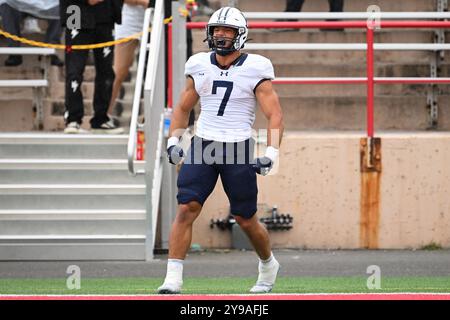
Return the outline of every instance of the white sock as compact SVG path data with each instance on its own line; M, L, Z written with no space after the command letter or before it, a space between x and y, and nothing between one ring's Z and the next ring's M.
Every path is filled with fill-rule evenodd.
M258 267L259 274L258 277L257 284L273 285L275 281L277 274L278 269L274 269L278 263L273 254L272 252L271 255L268 259L264 260L260 259Z
M269 258L265 260L259 259L262 266L267 267L269 267L273 265L273 264L276 260L272 252L271 253L271 254Z
M178 283L182 283L183 273L183 264L184 260L178 259L168 259L167 270L165 281L165 282Z

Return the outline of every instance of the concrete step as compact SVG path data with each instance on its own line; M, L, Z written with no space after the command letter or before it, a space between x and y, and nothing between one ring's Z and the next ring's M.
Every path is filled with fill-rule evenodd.
M6 100L5 97L8 97L7 101L16 100L22 100L27 99L33 101L34 99L34 93L32 88L30 87L2 87L1 89L0 87L0 92L1 100ZM42 78L35 78L36 80Z
M94 65L86 65L83 75L83 80L86 82L94 82L96 74L95 67ZM53 80L61 82L65 82L65 68L60 68L52 66L51 76ZM132 66L127 77L124 82L128 82L132 80L133 79L135 79L137 70L135 66Z
M45 112L44 127L44 131L54 131L59 132L63 131L65 127L64 118L63 118L65 111L65 102L61 99L57 99L53 100L47 101L44 104L44 114ZM119 110L117 103L112 113L120 122L120 124L127 133L131 119L132 101L119 99L116 101L121 105ZM86 130L90 130L90 124L89 122L93 114L92 100L88 99L84 99L85 113L82 124L82 128ZM141 116L143 113L143 108L141 108ZM143 99L140 100L143 106Z
M61 260L70 261L93 260L145 260L145 237L140 235L134 236L122 237L111 235L96 239L79 236L73 236L69 238L63 236L43 237L12 237L8 236L0 237L0 243L1 253L0 260L8 261L21 260L31 260L35 261L48 260Z
M361 51L339 50L340 51L324 50L245 50L245 52L258 54L262 55L270 59L274 65L286 63L288 61L293 64L318 64L325 62L328 64L338 64L349 63L365 65L366 61L366 51ZM420 64L424 64L429 63L433 53L426 51L375 51L375 64L379 63ZM197 48L196 52L206 52L208 48ZM445 61L448 63L450 58L446 57Z
M1 236L13 235L19 238L21 235L34 236L44 236L49 235L62 234L67 237L73 235L81 235L90 236L98 234L114 234L121 235L138 234L145 235L145 214L141 214L142 218L137 220L118 219L114 218L106 220L104 219L100 220L92 219L84 220L77 217L73 220L59 220L58 216L52 219L40 220L34 220L34 218L23 220L3 220L0 215L0 232Z
M32 66L27 64L15 67L6 67L1 64L0 71L0 79L38 79L43 78L43 73L39 65L34 65L34 61Z
M50 133L30 133L27 132L23 133L0 133L0 145L18 144L43 145L59 145L63 144L78 145L126 145L127 141L127 137L122 135L110 135L104 134L92 135L73 135Z
M61 116L46 115L46 117L44 120L44 126L43 131L48 132L62 133L65 127L65 123L63 117ZM117 117L120 122L121 127L125 130L123 134L128 134L129 130L129 126L131 118L131 115L126 114L119 117ZM93 116L83 116L81 127L88 132L91 132L90 120ZM20 130L14 130L17 131L22 131Z
M0 159L63 159L75 161L77 159L98 159L103 160L114 159L125 160L127 156L126 150L128 141L128 136L124 135L76 135L54 134L25 134L0 134L0 147L2 151L0 154ZM105 161L105 166L110 165Z
M250 35L251 41L248 43L336 43L366 43L366 34L365 30L352 29L348 29L343 32L327 32L316 29L304 29L281 32L274 32L274 30L260 29L250 29ZM375 32L374 37L375 43L433 43L433 31L425 29L383 29Z
M311 51L285 50L281 53L277 51L263 50L253 50L250 52L262 55L270 59L274 65L286 62L288 56L290 63L297 64L317 64L321 62L340 64L345 63L351 63L365 65L366 61L366 55L365 51L327 51L323 50L319 51ZM400 62L407 64L411 64L415 63L420 64L424 64L430 61L432 53L424 51L377 51L374 56L375 58L375 63L396 63Z
M33 125L35 117L35 112L34 103L32 99L25 98L19 99L15 99L11 100L6 97L8 96L4 96L0 99L0 103L2 115L0 118L0 132L13 131L29 131L33 130Z
M89 184L85 183L77 184L69 183L71 184L45 184L42 182L39 184L0 184L0 194L3 195L50 195L100 195L145 195L145 185L141 184Z
M62 68L51 66L49 71L49 75L51 80L57 82L65 82L65 73L66 71L64 67ZM86 65L83 75L83 80L86 82L94 82L96 74L95 67L92 63ZM135 61L130 68L129 73L127 77L124 82L128 82L136 78L137 68L137 64Z
M131 220L129 221L142 220L146 219L145 210L116 210L112 209L108 210L82 210L76 209L70 210L67 209L63 210L0 210L0 221L21 221L25 220L32 221L60 221L75 220L77 219L85 221Z
M59 221L80 219L85 220L94 220L98 221L111 220L141 220L145 219L145 210L84 210L75 209L69 210L40 210L36 209L34 210L0 210L0 220L5 221L30 220L35 221Z
M50 98L45 100L44 101L44 125L43 132L55 132L60 133L64 130L65 126L64 115L66 109L64 100L61 99L54 100ZM92 117L92 100L86 99L84 100L85 106L85 116L83 117L82 128L86 130L90 130L90 126L89 122ZM124 124L130 123L127 121L123 121ZM14 130L17 131L28 131L26 130Z
M41 61L38 55L22 55L23 62L21 65L8 67L3 64L8 57L8 55L0 55L0 75L9 75L13 76L13 73L21 74L36 73L41 72L40 65L41 67Z
M396 12L407 11L435 11L435 1L410 0L406 2L386 0L379 0L375 1L371 0L346 0L344 4L344 11L351 12L365 12L370 5L378 5L382 11L392 11ZM257 1L247 0L238 0L238 8L243 11L279 12L285 10L285 1L261 0ZM328 1L324 0L319 0L311 1L305 1L302 10L304 12L328 12L329 8Z
M52 99L64 99L65 95L65 81L59 81L57 82L52 82L49 89L49 94ZM134 96L135 82L123 82L121 92L124 95L118 96L123 100L131 102ZM84 99L92 99L94 95L95 87L94 82L84 81L81 86L81 91Z
M285 115L284 120L286 130L365 130L366 126L366 97L325 97L285 98L281 98L280 101ZM428 127L429 112L428 114L426 97L408 96L382 96L375 99L375 128L379 130L426 130ZM450 115L444 110L448 109L448 103L444 95L439 101L440 107L439 119L444 119L442 122L439 120L439 129L446 130L450 129L449 121L445 119ZM267 121L258 109L255 125L255 128L259 128L263 129L267 127Z
M127 157L127 145L66 145L63 144L59 145L11 145L1 145L0 148L0 159L17 159L21 160L26 159L38 159L59 160L66 159L71 160L78 159L82 160L95 159L100 162L105 159L105 166L109 165L107 160L112 159L125 160Z
M87 194L68 194L56 196L53 194L31 194L27 195L21 194L6 194L0 193L1 210L8 210L12 209L21 210L51 209L56 210L71 209L76 208L81 210L99 210L114 209L116 210L125 209L129 210L134 209L141 209L145 208L145 196L142 194L126 194L122 195L112 194L99 195Z
M51 107L50 112L51 115L63 116L65 111L65 103L64 99L52 99L48 102L46 107ZM88 98L87 96L84 96L83 102L84 106L84 115L93 115L93 100ZM120 99L116 101L121 104L121 108L122 112L127 111L132 111L132 106L133 100L128 100ZM145 100L141 99L141 104L142 106Z
M6 158L4 159L0 159L0 169L3 170L81 170L79 171L88 170L98 170L104 172L109 170L114 171L127 171L128 167L127 159L72 159L74 158L66 159L62 158L56 159L52 158L48 159L42 158L39 159L29 158L22 159ZM145 161L135 161L135 167L141 168L145 166Z
M265 30L250 30L249 38L252 39L250 43L365 43L365 33L353 30L348 30L345 32L323 32L314 29L308 30L282 32L272 32ZM343 51L319 50L315 51L285 50L272 51L264 50L251 50L250 53L259 53L264 55L271 59L273 64L286 63L287 60L294 64L308 63L315 64L319 64L325 61L328 63L359 63L364 64L366 55L365 51ZM433 43L433 32L424 30L383 30L375 33L375 41L379 43ZM411 64L416 63L422 64L429 63L432 52L424 51L376 51L375 56L376 62L395 63L407 63ZM201 41L205 38L204 30L195 30L193 48L194 52L208 51L207 45ZM450 58L446 57L446 61L450 61Z
M350 65L344 64L340 65L328 64L319 65L293 64L288 63L275 65L275 73L276 77L366 77L366 67L362 65ZM362 85L283 85L277 84L275 87L279 95L284 97L305 96L311 97L328 96L332 97L349 96L366 96L366 87ZM377 77L429 77L430 73L430 65L425 65L378 64L375 73ZM377 85L375 88L375 95L426 95L428 86L419 84L409 85L396 84L394 85ZM439 85L442 94L450 94L450 85ZM442 65L441 70L442 77L450 72L450 65Z
M250 43L366 43L366 35L365 31L355 30L350 29L343 32L325 32L314 29L295 30L283 32L276 32L265 29L250 29L249 33ZM433 31L424 29L407 29L403 30L395 29L383 29L375 33L375 43L433 43L433 39L434 35ZM205 37L205 31L197 29L193 31L194 51L204 51L208 49L207 45L203 40Z
M144 177L140 176L134 177L128 172L124 165L121 170L112 170L104 167L101 169L47 169L40 169L35 166L31 166L26 169L21 169L19 170L17 162L10 164L9 169L5 169L4 162L0 160L0 181L5 184L11 184L15 183L26 184L38 184L44 181L48 184L67 184L71 183L76 184L92 184L99 181L105 184L144 184ZM18 169L10 169L14 167ZM124 160L123 165L126 164Z
M327 97L331 99L365 97L367 93L367 89L365 85L353 85L347 84L343 85L325 84L316 85L302 84L291 84L287 85L275 84L274 87L280 98L314 98ZM402 95L409 96L426 97L428 85L407 85L395 84L393 85L376 85L375 90L375 96L397 96ZM445 94L450 94L449 85L440 85L440 87Z

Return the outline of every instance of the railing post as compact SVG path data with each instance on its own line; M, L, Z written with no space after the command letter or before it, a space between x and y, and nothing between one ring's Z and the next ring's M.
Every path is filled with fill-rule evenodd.
M157 213L159 201L159 194L154 194L155 187L159 186L156 167L158 170L161 160L161 155L157 153L160 135L162 134L161 120L164 113L166 88L165 87L165 47L164 26L163 22L164 18L164 0L157 0L155 6L155 11L153 21L148 61L147 64L147 71L144 88L144 114L145 120L144 127L146 144L145 149L146 212L147 220L146 226L145 255L146 261L152 260L155 241L157 218Z
M172 34L172 51L177 54L172 54L172 58L170 62L172 65L172 73L168 73L171 78L170 84L172 89L171 97L172 105L168 105L171 107L175 107L185 84L184 67L185 67L187 47L186 36L187 31L186 26L186 17L182 16L179 11L184 5L182 2L172 1L172 14L173 18L172 23L172 29L177 31Z
M167 70L168 83L167 92L167 108L172 108L173 106L173 74L172 76L173 70L173 24L171 21L167 26L167 38L168 42L167 47L167 65L168 63ZM172 8L177 7L172 4Z
M172 1L172 21L168 26L168 88L168 108L174 108L178 102L181 91L185 83L184 72L184 64L186 60L186 19L179 14L179 10L184 4L180 1ZM177 190L176 183L177 176L175 166L171 165L168 161L163 160L163 176L161 198L161 249L168 249L169 245L169 236L172 223L175 216L177 207L176 194ZM172 30L178 31L172 34ZM168 143L166 140L164 146Z
M375 82L374 75L374 37L375 21L369 20L367 23L367 138L361 138L360 143L360 161L361 183L360 218L360 247L365 248L374 249L378 248L379 234L380 209L381 163L381 138L374 138L374 86Z
M374 28L368 25L367 30L367 91L367 136L372 139L374 135Z

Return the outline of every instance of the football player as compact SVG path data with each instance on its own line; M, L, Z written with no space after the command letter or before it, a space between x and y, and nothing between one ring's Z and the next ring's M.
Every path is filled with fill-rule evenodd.
M259 275L256 283L249 291L253 293L266 293L272 290L280 266L272 252L267 230L259 221L255 214L257 210L257 179L256 174L267 175L277 159L283 131L282 112L278 97L272 86L274 71L270 60L260 55L241 52L248 38L248 25L244 16L237 8L225 7L216 11L211 17L206 28L206 40L211 51L195 54L185 64L186 85L172 117L167 148L168 159L171 164L178 164L184 159L177 181L178 191L177 197L178 207L169 238L169 253L166 277L164 283L158 289L159 294L171 294L180 293L183 281L183 262L191 243L193 223L200 213L204 203L215 187L219 175L230 203L231 213L248 237L259 257ZM255 118L255 110L257 102L268 121L268 146L264 156L254 159L253 152L255 142L252 136L252 128ZM180 136L188 125L189 114L200 98L201 109L196 126L195 136L191 140L190 148L186 155L180 145Z

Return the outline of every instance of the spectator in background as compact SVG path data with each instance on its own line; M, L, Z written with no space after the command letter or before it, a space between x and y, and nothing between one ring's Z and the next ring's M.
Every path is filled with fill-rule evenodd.
M47 0L44 5L42 1L24 0L7 0L0 7L2 17L3 29L7 32L20 37L21 35L20 25L25 18L29 17L33 17L47 20L48 24L44 41L48 43L56 44L60 43L60 39L62 31L60 24L58 12L58 0ZM10 55L5 61L5 66L16 66L21 65L23 60L21 55ZM51 55L51 64L57 66L62 66L63 62L55 55ZM8 38L7 43L8 47L15 47L20 46L20 43Z
M301 11L304 1L305 0L287 0L286 4L286 8L283 12L297 12ZM330 9L330 12L343 12L344 0L328 0ZM343 31L343 29L320 29L323 31ZM297 19L279 19L281 20L276 20L279 21L297 21ZM326 21L338 21L335 19L329 19ZM282 29L278 31L283 31L286 29Z
M66 65L65 94L65 103L66 109L65 118L66 124L65 133L82 133L81 125L84 114L83 96L81 90L84 72L88 56L89 50L70 50L71 45L85 45L113 41L114 23L121 24L122 0L85 0L76 2L80 9L81 19L81 29L69 29L66 24L70 16L67 12L68 6L72 5L75 1L60 0L60 10L61 22L66 28L65 37L68 48L65 53ZM113 67L114 45L101 48L93 49L95 68L96 72L93 104L94 114L90 121L91 128L94 133L106 133L117 134L123 132L123 128L117 127L107 115L108 107L111 100L112 89L115 77Z
M123 111L123 106L116 102L121 90L123 81L127 78L130 68L133 63L137 46L139 42L139 38L135 39L122 44L118 44L115 49L114 65L115 79L113 87L111 99L108 110L108 117L113 119L115 125L119 125L119 121L110 115L114 113L119 114ZM145 8L155 6L155 0L125 0L122 12L122 24L115 24L115 36L116 40L125 38L142 31ZM187 29L187 59L192 55L192 31ZM165 0L165 18L169 18L172 14L171 5L172 0ZM195 112L191 113L190 121L192 124L195 119ZM187 9L190 1L186 0ZM186 21L190 21L189 15ZM166 40L166 50L167 48L167 38ZM116 107L116 112L113 111Z
M195 14L198 15L202 15L209 16L213 14L214 13L214 9L212 9L210 5L208 0L197 0L198 4L199 4L198 9Z
M114 108L116 104L116 100L119 95L123 82L127 77L135 57L135 52L139 42L140 37L124 43L118 44L115 46L114 59L114 63L113 67L115 75L111 98L108 110L108 117L114 120L115 125L119 125L119 122L110 115L113 114ZM129 37L142 31L144 20L145 9L152 4L154 7L154 1L146 0L125 0L125 1L122 11L122 24L115 24L115 39L117 40ZM117 114L119 114L123 111L123 107L118 103L117 110Z

